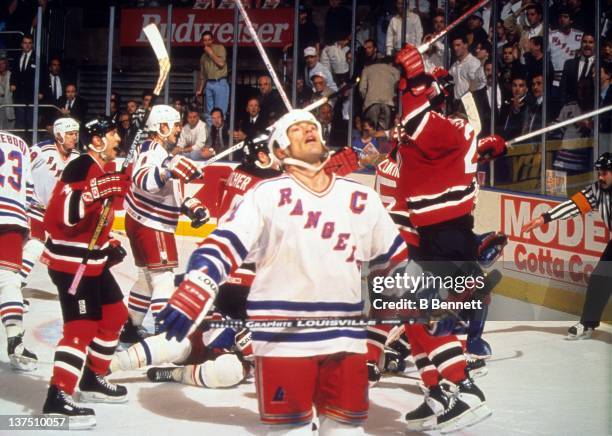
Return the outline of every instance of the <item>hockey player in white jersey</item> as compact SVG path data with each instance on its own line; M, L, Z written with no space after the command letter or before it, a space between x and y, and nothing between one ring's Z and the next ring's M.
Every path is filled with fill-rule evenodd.
M321 126L311 113L301 110L292 110L278 121L270 142L271 153L284 165L286 175L261 182L246 194L242 202L225 215L216 229L191 256L185 278L158 317L168 337L184 338L203 318L214 299L220 283L244 261L255 262L257 273L247 300L247 312L250 318L308 318L361 316L364 303L361 296L361 269L365 261L374 269L387 267L392 260L405 256L405 244L373 189L323 171L329 153L321 141ZM314 405L320 418L319 433L323 435L363 434L363 424L368 412L366 354L366 332L363 327L346 327L300 328L252 328L253 350L256 361L256 382L261 422L270 426L268 434L310 434Z
M34 265L42 253L46 237L43 222L44 214L54 188L66 165L80 155L76 148L79 140L79 122L67 116L56 120L53 125L54 140L45 141L35 144L30 150L30 155L34 188L34 194L33 201L28 205L27 214L30 225L30 234L23 250L23 259L21 269L21 280L23 287L27 283L27 279Z
M137 331L150 307L154 317L164 307L174 288L174 278L173 269L178 266L178 260L175 233L180 213L190 217L192 227L199 227L208 221L209 213L199 200L183 196L183 185L200 176L198 169L188 158L179 155L172 157L169 151L175 144L181 131L181 123L180 114L172 107L165 105L157 105L152 108L146 126L152 137L142 144L132 170L132 187L126 198L126 230L138 270L138 280L131 289L128 304L129 318L122 333L120 340L127 343L134 343L141 339Z
M24 330L23 325L23 302L19 272L21 267L23 246L29 230L28 220L26 215L27 203L31 200L33 193L29 152L27 144L20 137L4 132L0 132L0 246L5 248L0 251L0 317L7 333L7 351L11 365L14 369L25 370L32 370L36 368L37 358L35 354L26 349L23 343Z

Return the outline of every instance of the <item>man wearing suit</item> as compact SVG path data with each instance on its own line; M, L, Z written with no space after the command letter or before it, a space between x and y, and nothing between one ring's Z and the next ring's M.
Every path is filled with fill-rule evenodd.
M581 44L579 53L575 58L566 60L564 64L561 80L561 88L563 104L576 100L577 84L579 80L591 78L593 69L595 64L595 40L593 35L588 33L584 33L581 40Z
M59 98L58 102L58 106L63 115L72 117L82 122L85 118L87 113L87 102L78 95L76 85L73 83L67 83L65 90L65 95Z
M599 92L600 102L599 107L604 107L612 104L612 62L602 62L600 69L600 87ZM599 116L599 132L600 136L599 140L600 148L606 151L612 151L612 117L609 112Z
M328 103L324 103L319 109L317 118L321 124L322 139L325 141L325 145L332 150L336 151L347 145L348 127L346 121L341 118L342 117L335 116L333 107Z
M21 52L13 60L13 66L10 83L13 94L13 102L16 104L33 104L34 96L35 66L35 55L33 49L33 39L31 35L23 35L21 43ZM15 111L16 129L32 128L32 108L16 107Z
M48 73L41 76L41 85L40 89L44 96L45 103L50 104L58 105L59 100L64 94L65 79L61 76L61 60L57 57L52 57L49 63Z
M246 113L239 123L239 129L233 132L233 137L235 142L242 141L248 137L252 138L263 132L268 126L267 121L261 116L260 105L257 97L251 97L247 102Z

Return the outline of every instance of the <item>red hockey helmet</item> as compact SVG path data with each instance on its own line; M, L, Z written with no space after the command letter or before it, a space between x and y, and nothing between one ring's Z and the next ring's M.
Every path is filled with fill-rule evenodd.
M452 76L444 69L439 67L434 69L431 73L426 73L407 80L403 78L400 81L399 88L402 93L402 117L401 121L402 125L422 115L427 111L441 107L444 103L446 98L450 96L454 84Z

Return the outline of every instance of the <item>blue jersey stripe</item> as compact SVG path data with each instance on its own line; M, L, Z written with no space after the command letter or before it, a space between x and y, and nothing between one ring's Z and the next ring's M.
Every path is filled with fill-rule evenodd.
M371 261L371 265L383 264L389 261L391 257L395 254L397 250L404 242L401 236L397 235L395 239L390 248L387 252L377 257Z
M247 310L277 310L300 311L321 311L344 312L352 312L363 311L364 302L354 303L330 302L296 302L277 300L279 301L269 300L262 301L247 301Z
M157 208L171 212L179 213L181 208L177 207L171 206L154 201L149 198L143 196L132 190L132 195L139 200L146 204L148 204L156 207Z
M25 209L24 205L17 201L13 199L5 197L1 197L0 195L0 202L3 202L17 206L25 211Z
M176 226L178 222L178 215L176 220L170 220L162 218L158 216L155 216L143 210L135 205L131 200L129 196L125 196L126 200L128 204L133 210L142 215L154 221L160 222L172 226Z
M228 230L217 229L212 233L228 240L231 245L238 253L240 257L240 261L244 259L248 253L246 249L236 234ZM242 262L235 262L240 263Z

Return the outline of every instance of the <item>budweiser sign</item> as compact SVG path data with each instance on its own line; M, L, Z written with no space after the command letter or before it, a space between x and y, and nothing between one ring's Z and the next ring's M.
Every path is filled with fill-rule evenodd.
M233 45L234 25L234 10L207 10L184 8L174 8L172 14L171 34L173 46L199 46L201 42L201 36L206 31L212 32L216 41L223 45ZM281 47L293 42L293 24L294 10L290 8L249 10L249 15L259 39L263 45L270 47ZM158 8L132 9L121 9L120 43L121 47L135 47L149 45L142 29L150 23L156 23L162 35L166 38L169 29L167 17L167 8ZM238 45L243 46L250 46L254 45L251 35L241 16L238 27Z
M509 195L501 195L502 232L508 235L509 241L504 253L504 268L527 274L575 285L584 288L593 269L610 238L610 234L598 213L591 213L565 220L557 220L524 234L519 231L523 225L560 203L554 201Z

